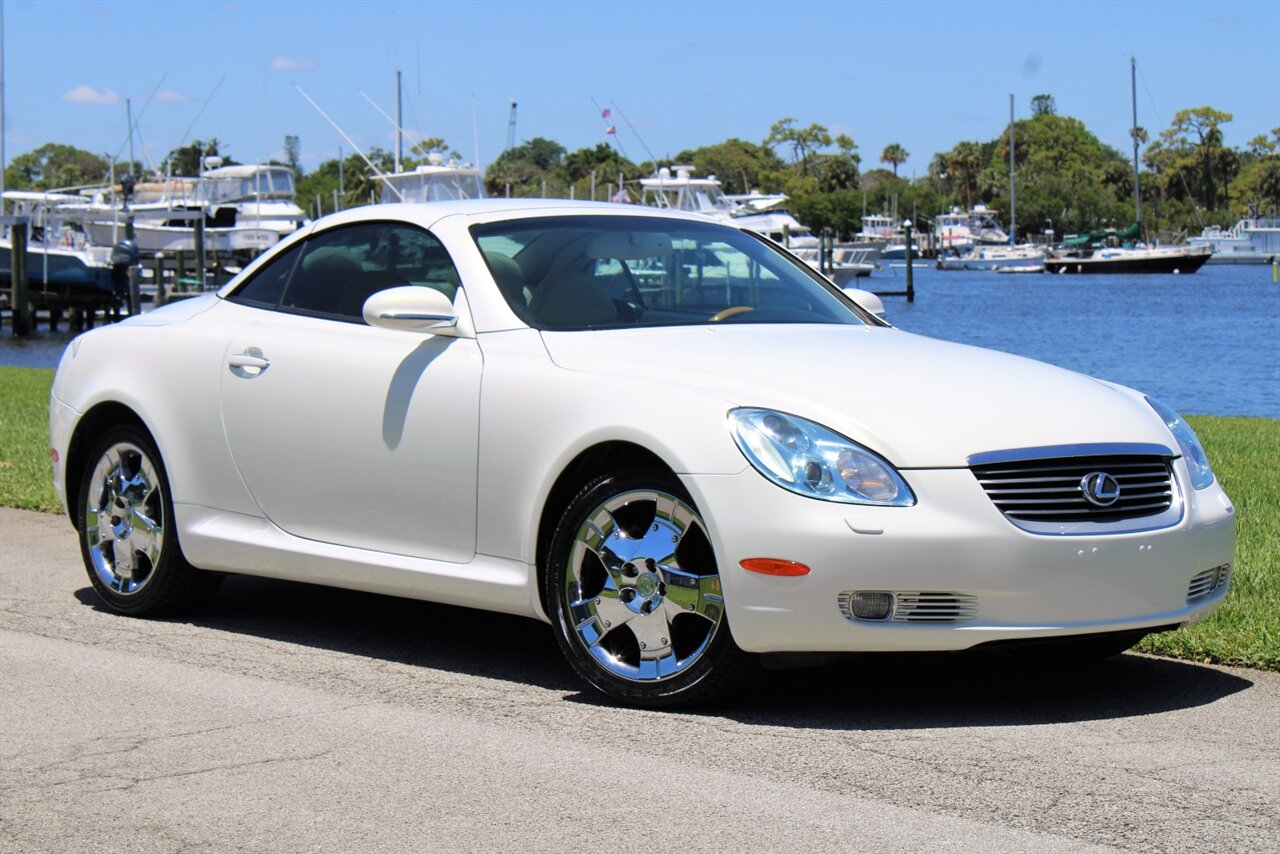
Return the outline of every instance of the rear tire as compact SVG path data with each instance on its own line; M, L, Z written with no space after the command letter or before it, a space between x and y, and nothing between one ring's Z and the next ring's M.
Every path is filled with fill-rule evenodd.
M544 593L559 646L571 665L588 683L615 700L640 707L665 708L705 703L722 696L745 677L755 660L736 646L729 630L717 566L705 525L686 490L674 476L657 470L633 470L599 477L585 486L568 506L554 534L548 556Z
M184 558L178 541L167 476L160 456L148 433L134 425L124 424L109 428L93 446L79 487L75 513L82 555L92 586L113 611L136 616L159 616L189 609L207 602L219 587L222 575L193 568Z

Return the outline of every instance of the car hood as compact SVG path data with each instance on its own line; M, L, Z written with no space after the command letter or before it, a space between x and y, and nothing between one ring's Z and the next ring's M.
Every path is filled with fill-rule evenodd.
M1030 359L881 327L740 324L734 325L542 333L552 362L563 368L608 376L611 403L625 406L627 377L650 379L698 388L743 406L772 408L809 418L875 450L901 468L964 467L969 456L980 452L1083 443L1142 442L1174 447L1164 424L1136 392Z

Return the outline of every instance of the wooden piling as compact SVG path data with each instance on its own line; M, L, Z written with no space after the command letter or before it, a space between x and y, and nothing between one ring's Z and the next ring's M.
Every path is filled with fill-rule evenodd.
M30 334L32 317L27 266L28 220L24 217L13 219L10 223L12 310L11 314L12 332L15 337Z

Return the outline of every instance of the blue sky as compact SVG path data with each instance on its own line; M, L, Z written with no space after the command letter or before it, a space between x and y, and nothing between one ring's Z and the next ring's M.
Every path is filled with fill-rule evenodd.
M1035 93L1053 94L1060 113L1078 117L1105 142L1125 150L1130 117L1129 55L1138 59L1138 121L1156 135L1181 108L1209 105L1235 115L1225 139L1234 146L1280 125L1280 0L1257 2L856 2L521 2L248 2L241 0L142 2L4 0L5 148L8 159L51 140L114 155L127 141L124 98L131 98L146 150L155 163L184 139L217 137L240 162L280 156L285 134L299 135L305 168L350 148L293 87L300 84L360 146L394 146L394 130L360 94L361 90L394 116L394 70L402 70L406 127L444 138L469 159L492 160L505 144L510 98L519 100L518 138L551 137L571 150L608 139L592 100L613 108L620 142L632 160L645 159L645 145L660 157L734 136L760 142L779 117L821 123L858 141L865 169L877 165L883 146L896 141L912 152L903 174L924 173L931 155L965 139L994 139L1007 120L1009 94L1023 118ZM640 136L619 119L619 108Z

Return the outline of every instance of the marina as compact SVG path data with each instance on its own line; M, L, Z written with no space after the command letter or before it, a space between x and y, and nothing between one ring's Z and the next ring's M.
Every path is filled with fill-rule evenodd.
M1140 389L1190 414L1280 418L1280 286L1273 284L1270 269L1253 266L1208 266L1192 277L1156 274L1133 277L1120 275L1070 276L1038 275L1001 275L988 271L941 271L923 266L914 270L918 300L885 299L887 320L902 330L1022 355ZM42 323L40 330L23 339L0 334L0 365L54 368L70 336L65 332L50 334ZM905 270L890 267L872 277L876 287L901 287Z

